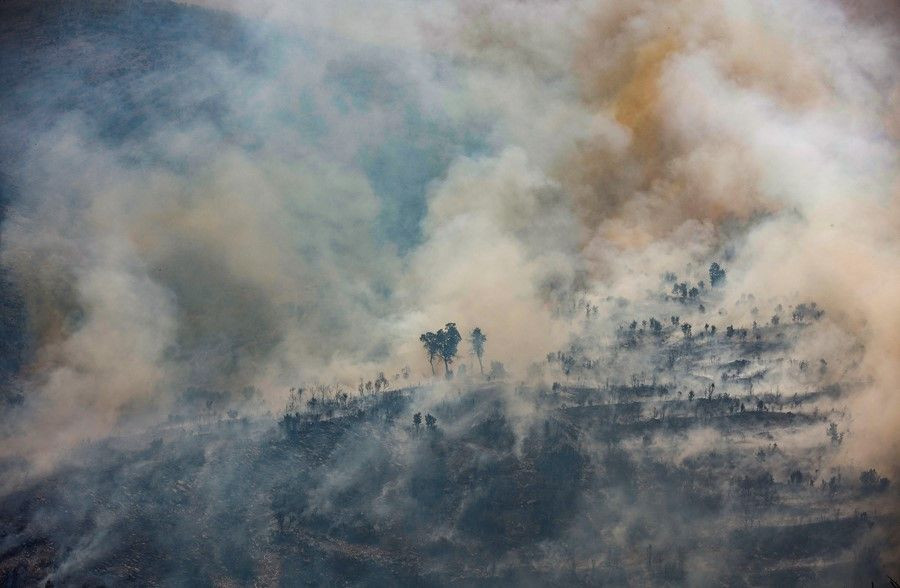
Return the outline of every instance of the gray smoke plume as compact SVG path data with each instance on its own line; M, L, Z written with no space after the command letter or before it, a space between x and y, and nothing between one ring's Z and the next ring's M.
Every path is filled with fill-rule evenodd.
M428 371L417 334L450 321L489 332L492 354L519 371L567 341L575 327L558 309L580 295L602 300L644 293L665 271L690 265L701 273L711 258L727 257L730 277L723 298L731 320L747 319L733 303L748 291L766 299L816 299L835 326L835 347L852 338L865 349L860 369L867 382L851 406L861 429L845 447L849 457L896 467L900 337L898 245L900 89L896 11L886 2L574 2L337 2L325 6L276 0L262 3L194 2L221 11L191 45L132 6L113 11L119 34L102 40L71 34L62 53L4 46L4 70L45 68L3 94L3 173L13 195L6 204L0 258L27 315L26 357L15 378L25 400L7 429L4 454L50 460L57 449L111 432L125 420L158 420L188 387L257 388L277 407L287 387L305 379L354 381L363 374L410 365L419 374ZM133 39L157 45L151 59L134 48Z

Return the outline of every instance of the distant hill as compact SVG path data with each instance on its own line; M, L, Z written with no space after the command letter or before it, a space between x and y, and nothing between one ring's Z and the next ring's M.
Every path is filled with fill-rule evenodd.
M150 130L142 126L146 122L170 119L176 122L182 117L205 116L215 120L215 97L199 92L195 104L172 103L168 100L174 96L183 97L190 85L202 87L203 79L197 77L196 65L192 59L198 52L220 51L237 61L253 58L239 20L227 14L166 1L123 1L77 0L70 2L12 0L0 3L0 103L5 116L0 129L0 146L6 153L27 147L29 135L54 123L63 114L79 113L98 126L98 133L112 142L133 139ZM174 84L178 84L179 92L166 91ZM147 89L148 80L154 82L156 87ZM32 129L32 133L18 134L26 129Z

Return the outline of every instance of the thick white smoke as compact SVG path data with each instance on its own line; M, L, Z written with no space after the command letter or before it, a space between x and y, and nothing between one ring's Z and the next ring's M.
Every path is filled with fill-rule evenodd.
M166 126L141 144L108 148L77 123L59 125L29 150L20 169L23 196L4 225L2 258L25 291L38 346L27 380L40 433L27 447L44 444L48 429L69 438L107 432L123 414L166 404L186 385L254 384L272 392L310 377L345 379L410 363L419 374L428 370L417 335L449 321L487 331L490 356L521 368L564 342L571 325L556 312L559 301L578 289L598 297L641 294L666 270L703 265L729 252L729 293L818 301L846 334L863 342L868 386L855 402L859 427L847 447L852 456L889 462L897 453L900 265L898 151L900 68L895 14L877 2L860 5L807 1L547 2L336 2L325 7L306 2L227 3L210 0L198 3L238 14L255 34L263 67L249 71L218 55L199 55L212 94L223 101L228 135L202 125ZM428 134L453 137L433 148L443 162L420 188L418 207L397 208L421 234L405 243L379 235L378 225L394 204L359 166L382 143L411 141L402 122L411 110L421 114ZM149 145L155 157L183 165L180 172L123 162ZM349 76L356 76L350 99L329 89ZM281 125L304 117L311 103L316 113L303 126ZM353 96L371 101L366 107L353 106Z

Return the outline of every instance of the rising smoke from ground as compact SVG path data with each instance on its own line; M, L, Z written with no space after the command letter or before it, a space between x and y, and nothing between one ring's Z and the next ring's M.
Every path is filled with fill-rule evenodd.
M19 376L26 400L9 453L30 455L112 431L121 419L163 415L185 387L259 387L277 405L285 388L306 379L346 381L408 364L420 375L429 371L417 335L453 320L465 330L479 324L489 335L489 355L519 370L564 343L573 327L557 310L576 296L634 296L654 286L664 272L693 264L700 276L711 259L725 259L729 268L725 308L749 291L761 298L815 299L846 334L864 345L865 390L853 400L858 428L846 447L852 458L878 459L888 468L897 452L898 276L898 35L878 4L683 1L667 3L633 2L341 2L325 8L287 2L198 4L222 10L230 37L167 52L158 64L130 65L107 86L95 84L125 59L112 48L73 38L70 49L91 62L89 70L32 80L7 99L25 111L1 135L15 194L6 208L0 256L26 306L30 354ZM137 11L124 17L137 31L154 32ZM81 106L70 109L60 92Z

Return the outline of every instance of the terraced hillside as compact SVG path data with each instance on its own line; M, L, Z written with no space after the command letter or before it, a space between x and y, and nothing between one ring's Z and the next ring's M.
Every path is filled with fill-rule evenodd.
M795 316L760 327L708 326L688 336L682 318L625 321L602 343L590 311L580 338L530 369L531 382L465 377L406 387L402 376L387 391L349 391L325 385L292 391L288 409L281 415L259 417L249 393L245 417L212 401L184 403L185 414L173 415L166 427L84 446L64 469L32 480L2 503L2 576L6 585L71 584L448 585L610 585L835 586L887 581L889 555L896 546L896 485L865 465L849 466L837 460L844 439L855 427L842 407L859 383L835 371L853 364L853 358L815 358L798 355L799 342L825 319L805 305L787 308ZM656 307L694 315L678 298L653 302Z

